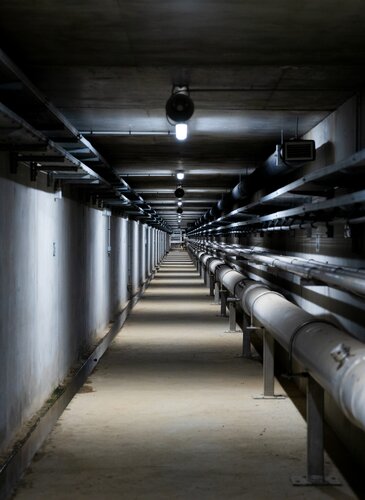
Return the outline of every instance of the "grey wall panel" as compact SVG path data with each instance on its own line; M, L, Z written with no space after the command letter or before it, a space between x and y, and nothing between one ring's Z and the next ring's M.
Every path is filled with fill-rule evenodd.
M65 197L55 200L54 195L45 189L34 189L28 182L29 170L20 168L16 183L8 174L8 158L6 154L0 154L0 163L2 174L0 178L0 351L2 355L0 366L0 433L1 453L8 446L20 428L42 405L52 392L63 380L71 367L103 334L112 316L126 301L126 220L112 217L111 222L112 253L108 256L108 217L103 216L102 211L90 208Z
M130 223L130 242L129 247L130 251L129 253L131 266L130 273L130 291L132 295L138 292L140 283L140 275L141 269L139 260L140 258L140 226L139 222L131 220Z
M127 285L128 287L128 219L112 217L111 224L111 268L110 266L111 273L110 278L111 290L110 294L112 303L111 317L118 311L126 306L128 298Z
M141 257L140 261L141 271L141 285L146 281L147 277L147 227L145 224L141 224L141 235L140 233L141 241Z

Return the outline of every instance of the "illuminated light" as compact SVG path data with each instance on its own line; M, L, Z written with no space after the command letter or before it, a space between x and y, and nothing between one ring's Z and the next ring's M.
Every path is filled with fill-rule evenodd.
M177 204L178 206L182 206L182 201L178 201Z
M184 178L184 172L178 172L176 176L178 180L183 180Z
M175 130L176 138L181 141L185 140L187 137L187 132L188 128L186 123L177 123L175 126Z

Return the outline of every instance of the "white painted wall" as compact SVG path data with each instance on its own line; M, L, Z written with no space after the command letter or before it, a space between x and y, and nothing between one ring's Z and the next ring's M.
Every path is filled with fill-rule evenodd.
M40 408L69 372L70 368L105 334L108 324L117 312L126 306L128 298L128 226L130 222L120 217L111 216L111 252L108 256L108 217L103 215L103 211L88 207L66 197L55 200L54 195L46 188L45 180L41 178L32 186L29 181L29 169L21 166L16 177L9 174L8 157L7 153L0 153L0 355L0 454L10 445L21 428ZM141 249L138 245L132 252L137 262L141 262L139 254Z

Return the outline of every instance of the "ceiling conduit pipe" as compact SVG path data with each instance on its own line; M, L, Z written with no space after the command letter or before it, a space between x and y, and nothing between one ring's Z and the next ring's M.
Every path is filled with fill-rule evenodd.
M262 166L256 168L253 172L238 183L229 193L225 193L215 206L206 212L199 222L199 226L210 220L216 219L225 212L230 211L235 203L241 201L248 196L261 189L274 177L277 177L290 171L295 167L281 162L277 162L278 151L267 159Z
M290 359L295 358L314 379L333 397L349 420L362 429L365 430L365 359L365 345L361 342L328 322L315 317L287 300L284 296L272 290L267 286L247 278L241 273L233 271L226 264L218 268L216 276L222 284L226 283L230 292L238 298L244 311L251 319L256 321L270 333L289 353Z
M317 262L312 259L305 259L294 257L279 256L260 252L256 252L252 249L244 249L236 245L214 244L214 249L227 255L233 255L255 263L282 270L309 280L316 280L330 286L334 286L360 296L365 296L365 274L364 270L338 266ZM210 242L205 242L206 247L210 247Z

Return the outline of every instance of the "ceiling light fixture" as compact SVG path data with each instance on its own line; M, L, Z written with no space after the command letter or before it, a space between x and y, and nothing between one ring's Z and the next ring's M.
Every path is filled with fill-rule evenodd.
M177 203L178 206L182 206L182 201L179 200Z
M178 178L176 179L180 181L184 179L184 172L177 172L176 177Z
M187 137L188 128L186 123L177 123L175 126L175 131L176 139L182 141L186 139Z
M194 112L194 104L189 94L189 90L187 86L174 86L171 95L166 103L166 116L168 121L171 125L175 125L175 132L177 140L185 140L187 137L187 121L190 119Z

